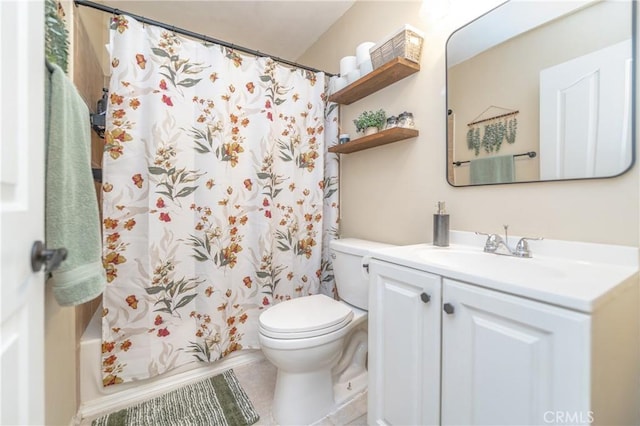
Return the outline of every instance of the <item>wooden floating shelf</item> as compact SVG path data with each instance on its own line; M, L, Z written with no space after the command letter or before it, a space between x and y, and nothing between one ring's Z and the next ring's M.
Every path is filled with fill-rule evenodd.
M341 104L348 105L363 98L404 78L419 71L421 66L417 63L398 57L390 61L362 77L329 97L329 101Z
M386 129L370 135L366 136L341 144L333 146L328 149L329 152L345 154L351 153L366 149L391 143L411 138L417 137L419 134L418 130L409 128L393 127L395 128Z

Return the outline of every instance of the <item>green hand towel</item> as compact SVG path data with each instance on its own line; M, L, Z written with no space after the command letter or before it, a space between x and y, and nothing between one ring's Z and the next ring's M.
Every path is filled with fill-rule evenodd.
M77 305L93 299L102 293L106 284L106 277L101 259L101 242L99 213L90 164L90 140L89 110L75 88L62 69L54 64L47 64L46 105L47 148L45 212L46 228L46 243L48 248L66 248L69 252L67 258L58 269L52 272L48 282L53 288L53 293L60 306Z
M514 159L513 155L505 155L503 156L496 156L470 160L470 184L476 184L505 183L514 182Z

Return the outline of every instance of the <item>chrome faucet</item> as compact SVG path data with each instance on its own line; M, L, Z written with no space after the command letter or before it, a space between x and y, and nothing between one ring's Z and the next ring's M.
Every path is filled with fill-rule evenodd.
M532 254L528 242L530 240L541 240L544 238L538 238L522 237L517 243L514 249L510 248L508 240L508 225L503 225L505 232L504 240L499 234L490 234L479 232L474 232L478 235L486 235L487 237L484 248L484 252L503 255L526 258L531 258ZM507 253L505 253L499 251L500 247L504 247Z

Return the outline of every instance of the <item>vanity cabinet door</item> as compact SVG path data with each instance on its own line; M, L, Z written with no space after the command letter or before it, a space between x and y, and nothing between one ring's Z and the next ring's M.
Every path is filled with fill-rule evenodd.
M520 425L558 423L559 417L572 419L578 423L588 423L590 419L590 316L576 312L458 282L443 278L443 300L442 333L442 425L470 425L491 424Z
M439 276L375 260L370 261L369 347L369 388L368 425L419 425L439 423L440 398L440 368L441 280Z

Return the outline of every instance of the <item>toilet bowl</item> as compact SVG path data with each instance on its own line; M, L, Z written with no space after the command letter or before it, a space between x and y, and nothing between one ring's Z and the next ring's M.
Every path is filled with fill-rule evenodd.
M259 317L259 338L264 356L277 367L277 376L272 409L273 418L279 425L299 425L310 424L328 415L346 398L366 390L366 326L368 302L368 278L362 264L370 250L389 246L381 243L355 239L331 240L330 246L337 289L342 300L338 301L324 295L313 295L282 302L264 311Z

